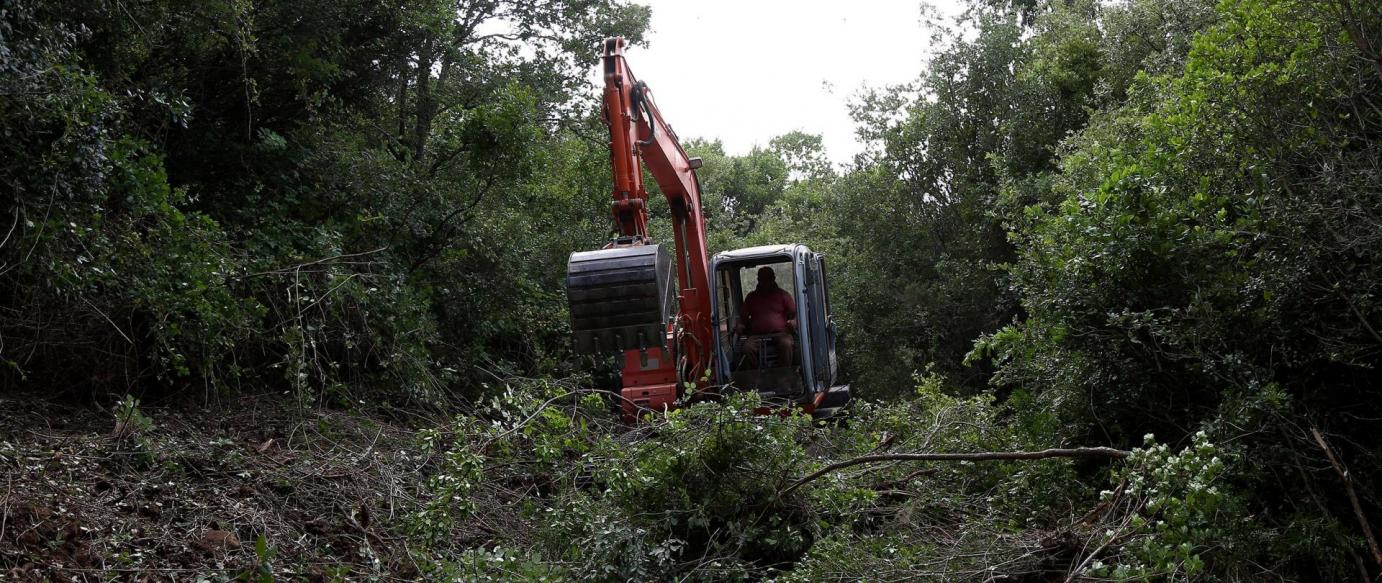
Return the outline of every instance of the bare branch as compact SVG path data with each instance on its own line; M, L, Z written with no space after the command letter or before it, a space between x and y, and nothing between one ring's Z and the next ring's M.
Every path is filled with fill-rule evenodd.
M1316 427L1311 427L1310 431L1319 447L1324 451L1330 463L1343 481L1346 492L1360 526L1367 541L1374 560L1378 565L1382 567L1382 551L1364 513L1352 483L1351 476L1346 468L1336 456L1325 440L1320 431Z
M836 470L857 465L887 461L960 461L1035 460L1053 458L1101 458L1124 459L1132 452L1106 447L1083 447L1062 449L1056 448L1036 451L950 453L906 453L867 455L832 464L798 480L783 491L780 495L786 495L803 485Z
M268 275L283 274L291 273L300 271L304 268L341 259L365 256L375 254L387 250L387 246L372 250L354 253L343 254L322 258L304 263L272 270L253 273L231 279L244 279Z

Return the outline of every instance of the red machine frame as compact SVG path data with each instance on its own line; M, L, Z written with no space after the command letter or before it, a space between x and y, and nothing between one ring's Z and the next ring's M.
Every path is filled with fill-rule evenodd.
M602 60L605 80L603 119L610 132L610 149L613 172L612 212L618 233L618 245L640 245L652 243L648 231L648 195L643 182L643 167L648 169L670 205L674 230L678 288L678 312L668 327L666 345L674 353L667 359L660 348L625 350L622 374L623 411L632 416L638 409L669 410L683 393L681 381L704 385L709 378L714 341L711 314L711 285L704 218L702 214L700 189L694 170L699 167L699 159L688 158L671 127L663 119L646 84L637 81L624 59L625 39L617 37L605 40Z

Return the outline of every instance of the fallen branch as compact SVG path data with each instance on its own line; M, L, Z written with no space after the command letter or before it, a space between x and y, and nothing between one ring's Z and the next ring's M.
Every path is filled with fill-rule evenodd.
M900 487L919 477L928 476L932 475L938 472L938 468L925 468L914 471L900 479L885 482L873 486L874 491L878 491Z
M1105 458L1120 459L1125 458L1132 452L1106 447L1081 447L1083 448L1051 449L1035 451L955 453L904 453L867 455L832 464L798 480L783 491L780 495L786 495L803 485L836 470L863 464L887 461L962 461L1035 460L1053 458Z
M1320 431L1316 427L1311 427L1310 431L1319 447L1324 451L1331 465L1339 475L1343 483L1356 517L1366 539L1374 560L1378 565L1382 567L1382 551L1365 515L1352 483L1351 475L1329 446Z

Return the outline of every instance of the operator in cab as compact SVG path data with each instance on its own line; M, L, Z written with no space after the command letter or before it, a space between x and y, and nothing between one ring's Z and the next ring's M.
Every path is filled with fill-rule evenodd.
M736 327L736 332L749 335L749 341L745 343L745 354L761 365L758 354L760 343L754 340L768 336L775 344L779 358L778 366L793 366L797 307L791 293L777 286L775 272L771 267L760 267L757 273L757 287L745 297L741 318Z

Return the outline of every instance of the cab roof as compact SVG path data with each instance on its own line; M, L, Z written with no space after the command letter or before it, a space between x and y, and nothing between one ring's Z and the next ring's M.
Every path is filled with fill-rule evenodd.
M779 244L752 247L716 253L715 261L731 261L747 259L755 259L776 256L793 256L796 250L804 246L798 244Z

